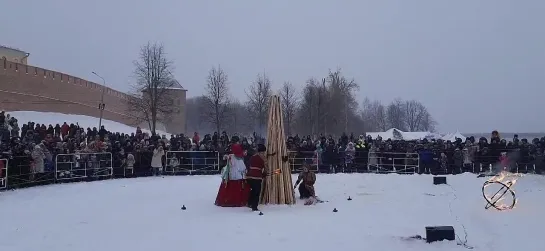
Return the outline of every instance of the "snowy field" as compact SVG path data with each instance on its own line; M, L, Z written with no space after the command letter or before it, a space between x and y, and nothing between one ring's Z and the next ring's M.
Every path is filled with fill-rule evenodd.
M518 207L511 211L485 210L481 190L484 179L471 174L448 176L449 185L433 186L431 175L414 175L338 174L334 175L318 175L317 192L320 198L329 202L311 206L261 206L264 215L260 216L246 208L220 208L213 205L220 180L218 176L157 177L113 180L85 183L62 184L3 192L0 196L0 250L19 251L141 251L159 250L164 251L209 251L214 250L237 251L253 250L268 251L288 250L301 251L342 251L451 250L467 250L466 247L447 241L428 244L420 240L406 240L402 238L417 235L425 236L425 226L452 225L463 241L464 235L463 224L467 230L467 244L475 250L504 250L539 251L545 247L543 227L545 223L545 177L529 175L521 178L515 186L519 200ZM180 210L183 204L188 210ZM354 199L348 202L348 195ZM339 211L332 213L334 207Z
M88 128L99 127L99 118L89 116L48 112L22 111L13 111L9 112L5 112L15 117L18 121L19 127L29 122L32 122L49 125L50 124L54 126L58 124L62 125L62 123L66 122L69 124L73 123L74 124L78 123L81 127ZM136 132L136 128L117 122L103 119L102 122L106 129L113 132L128 133L132 133ZM157 131L158 134L163 135L167 135L167 133L163 131ZM149 130L142 130L149 133Z

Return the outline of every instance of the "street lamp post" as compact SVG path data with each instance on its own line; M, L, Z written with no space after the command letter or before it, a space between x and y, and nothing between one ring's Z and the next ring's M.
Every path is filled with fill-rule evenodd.
M100 130L102 125L103 112L105 107L104 101L104 97L106 85L105 79L99 75L95 72L94 71L91 73L102 79L103 83L102 91L101 95L101 99L100 103L98 107L100 111L99 125L98 130Z

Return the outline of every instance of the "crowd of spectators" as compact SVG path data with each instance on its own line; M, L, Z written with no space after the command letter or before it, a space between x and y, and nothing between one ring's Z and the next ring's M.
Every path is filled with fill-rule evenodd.
M358 137L343 135L337 140L330 136L328 137L322 136L314 140L309 137L300 138L297 136L288 138L288 147L295 152L299 152L299 156L313 154L319 170L323 172L339 172L366 171L389 172L397 171L425 173L445 173L454 174L464 172L483 172L495 168L501 168L515 172L541 172L545 167L544 151L545 147L545 137L532 139L531 143L526 139L519 139L518 135L514 135L513 139L509 141L502 139L497 131L493 131L489 139L481 136L478 140L471 136L465 139L458 138L452 142L439 139L427 139L408 141L366 137L365 135L359 135Z
M76 124L60 123L53 126L31 122L19 126L17 119L4 112L0 112L0 187L9 180L8 185L15 187L31 184L55 182L62 178L70 179L79 177L124 176L158 175L164 172L175 173L216 173L220 168L223 154L227 152L232 139L226 132L209 134L202 136L195 132L191 137L182 134L167 136L151 135L138 128L134 133L128 134L108 131L104 126L100 128L84 128ZM545 167L545 138L528 140L515 137L509 142L501 138L498 132L494 131L490 139L470 137L464 140L447 141L431 139L410 141L373 138L363 135L356 136L344 134L337 138L323 135L301 137L297 135L288 137L287 146L290 153L289 159L295 172L304 162L312 162L318 172L402 172L435 173L481 172L498 163L504 168L514 171L525 172L541 172ZM264 139L254 134L248 137L239 137L248 157L254 154L257 143L263 143Z

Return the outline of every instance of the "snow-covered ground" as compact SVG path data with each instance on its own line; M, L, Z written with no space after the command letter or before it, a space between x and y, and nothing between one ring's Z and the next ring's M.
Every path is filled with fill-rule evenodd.
M341 250L345 251L466 250L464 246L447 241L428 244L420 240L406 240L402 238L417 235L425 236L425 226L452 225L463 241L464 237L463 223L467 231L467 244L475 250L506 250L539 251L545 247L543 232L545 204L545 177L530 175L522 177L515 186L519 200L518 207L510 211L485 210L481 190L484 179L471 174L448 176L449 185L432 185L432 176L419 175L338 174L334 175L318 175L317 186L318 195L328 202L311 206L299 204L292 206L261 206L264 215L260 216L246 208L221 208L213 205L220 180L219 176L153 177L55 185L3 192L0 196L0 250L19 251L40 251L44 250L67 251L148 251L152 250L171 251L207 251L211 250L242 251L249 250L272 251L285 250L304 251ZM183 204L188 210L180 210ZM334 207L339 211L332 213ZM354 200L348 201L348 195Z
M9 112L5 112L15 117L18 121L19 126L27 123L31 121L34 122L47 125L51 124L55 127L55 124L61 124L65 122L74 124L79 123L80 126L85 128L90 127L90 128L97 127L98 129L99 122L99 118L89 116L48 112L22 111L13 111ZM103 119L102 122L106 129L113 132L128 133L132 133L136 132L136 128L117 122ZM167 133L162 131L156 131L161 135L167 135ZM145 132L149 132L149 130L142 130Z

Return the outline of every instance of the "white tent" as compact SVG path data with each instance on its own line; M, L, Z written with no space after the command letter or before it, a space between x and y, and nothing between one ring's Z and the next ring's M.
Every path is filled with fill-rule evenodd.
M392 128L384 132L368 132L367 135L373 137L371 138L375 139L379 136L384 140L390 139L393 140L414 140L431 139L435 139L440 138L440 135L434 133L428 132L404 132L400 130L395 128Z
M458 138L462 139L462 141L465 141L467 137L463 135L458 131L454 133L450 133L445 135L440 139L447 141L455 141L457 137Z

